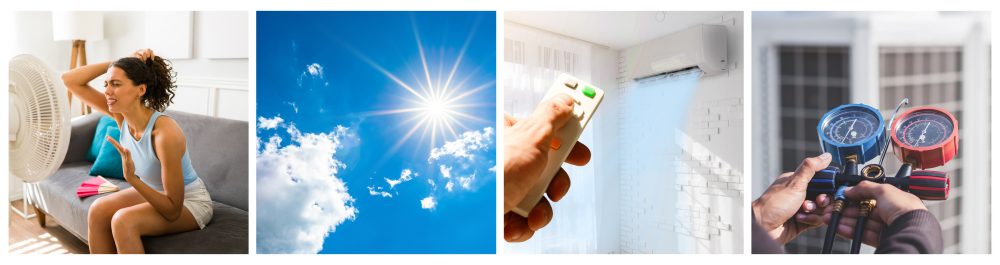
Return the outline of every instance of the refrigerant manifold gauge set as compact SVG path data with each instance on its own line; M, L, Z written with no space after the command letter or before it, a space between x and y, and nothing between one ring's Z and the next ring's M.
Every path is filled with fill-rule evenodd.
M844 189L866 181L889 184L925 200L944 200L948 198L949 178L948 173L926 170L944 165L957 154L959 140L956 120L953 115L942 109L934 107L920 107L909 110L896 117L895 111L887 127L878 109L862 104L851 104L838 107L825 114L817 127L822 149L832 155L832 161L841 164L842 168L831 167L815 174L807 189L807 199L814 200L821 194L826 194L834 199L834 211L823 249L824 255L830 252L841 212L849 202L843 195ZM859 250L866 217L876 206L875 200L866 200L859 203L861 211L855 230L851 253L856 254ZM890 144L895 155L903 164L893 177L888 177L882 163ZM880 155L879 163L864 164ZM896 107L896 113L902 105L909 102L905 99Z

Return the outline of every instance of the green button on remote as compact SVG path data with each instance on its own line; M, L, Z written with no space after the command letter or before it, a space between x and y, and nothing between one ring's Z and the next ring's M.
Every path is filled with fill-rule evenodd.
M589 86L585 86L585 87L582 91L583 94L588 97L593 98L594 98L595 94L596 94L594 89Z

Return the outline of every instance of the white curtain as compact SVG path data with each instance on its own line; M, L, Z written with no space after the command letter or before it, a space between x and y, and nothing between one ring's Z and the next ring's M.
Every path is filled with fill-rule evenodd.
M564 72L587 82L591 82L591 44L515 23L505 22L504 29L504 114L516 117L526 117L530 115L557 77ZM568 194L560 201L552 204L554 215L552 221L544 228L536 232L530 240L520 243L505 243L505 253L594 253L597 246L597 227L596 190L593 164L579 167L567 164L563 166L572 179L572 186ZM578 140L585 143L593 141L593 133L589 125Z

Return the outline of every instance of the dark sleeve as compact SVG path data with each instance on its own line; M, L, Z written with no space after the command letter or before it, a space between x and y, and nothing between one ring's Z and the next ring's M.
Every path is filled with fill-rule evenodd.
M784 254L783 248L767 235L766 230L756 221L755 214L751 209L752 217L752 254Z
M939 254L943 253L943 244L942 231L939 223L933 214L926 210L916 210L905 213L901 216L891 225L882 231L879 247L875 250L875 254Z

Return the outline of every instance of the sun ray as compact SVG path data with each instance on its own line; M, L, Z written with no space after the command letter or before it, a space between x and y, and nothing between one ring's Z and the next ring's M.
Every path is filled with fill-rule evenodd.
M409 108L405 109L397 109L393 110L377 111L366 113L363 115L370 116L377 116L402 113L420 111L428 109L426 108Z
M421 89L425 96L429 97L429 93L428 91L420 81L419 77L417 75L408 64L407 67L408 70L411 74L414 80Z
M442 123L447 126L447 127L453 136L456 141L459 138L455 132L452 128L449 122L446 121ZM447 116L446 116L444 117L451 118ZM446 113L445 115L447 115Z
M476 26L478 26L479 21L478 18L473 26L473 30L470 33L462 47L459 53L459 55L448 77L442 90L442 95L447 90L452 79L467 49L471 42L472 38L474 35Z
M425 97L421 95L411 87L405 83L395 76L390 73L362 54L358 52L349 46L345 45L348 49L355 53L355 55L359 57L367 63L378 70L404 88L413 94L427 102L427 100Z
M406 141L420 126L422 124L428 120L429 116L424 116L424 118L411 129L408 133L398 140L396 144L389 150L383 155L383 159L395 153Z
M458 125L467 131L471 131L471 129L467 127L460 121L459 121L446 112L445 115L448 119L449 119L455 122L456 125Z
M429 126L424 126L424 129L421 135L420 139L416 148L414 149L419 149L419 148L422 144L422 143L426 136L427 132L427 130Z
M462 87L478 72L481 67L477 67L472 71L470 72L468 76L456 85L455 84L455 89L453 89L443 98L449 98L457 91Z
M444 55L444 50L443 48L439 50L440 54L440 58L438 66L438 76L436 81L439 87L438 89L440 89L441 81L444 65L444 58L443 53ZM440 92L439 96L444 94L444 90L440 90ZM435 100L441 100L440 96L439 98L435 98Z
M488 83L473 89L453 98L451 98L444 102L444 104L448 104L464 97L474 93L480 90L485 89L491 87L495 84L495 81L492 81Z
M478 121L487 123L491 122L484 119L472 116L462 113L450 110L445 110L446 112L460 116Z
M448 105L448 108L453 108L451 109L458 108L471 107L490 106L495 106L495 102L490 102L492 103L474 103L458 104Z
M428 84L428 88L432 91L430 96L433 98L435 96L434 87L431 81L429 70L427 64L423 47L421 42L419 33L415 19L415 17L411 13L411 18L412 24L414 31L419 52L427 80Z
M437 145L435 145L436 139L436 124L438 121L438 119L436 117L433 122L434 123L430 123L432 132L431 133L431 146L433 147Z

